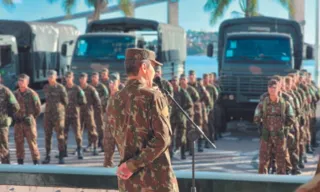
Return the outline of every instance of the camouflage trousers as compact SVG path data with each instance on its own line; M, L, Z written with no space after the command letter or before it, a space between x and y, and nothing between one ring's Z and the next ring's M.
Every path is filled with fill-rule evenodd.
M307 141L306 131L304 125L299 125L300 130L299 145L299 154L300 156L304 155L306 151L305 146L305 145Z
M96 130L96 125L94 119L94 114L92 113L82 113L82 110L81 113L80 121L81 129L81 135L83 135L84 128L86 128L88 131L89 144L93 144L94 147L97 147L97 138L98 136Z
M287 149L290 158L290 162L292 166L292 169L296 169L298 168L299 158L299 152L298 154L299 145L297 146L298 141L295 133L297 132L293 130L288 134L287 140L287 144L288 150Z
M190 143L190 141L188 137L189 130L190 131L195 128L194 127L191 123L188 122L187 124L186 137L186 151L189 151L192 147L192 143ZM193 120L193 115L191 114L189 114L190 119Z
M14 135L16 147L16 153L17 159L23 159L25 158L24 141L24 137L27 140L31 154L33 160L40 160L40 155L37 142L37 132L36 123L34 118L31 126L27 125L24 123L16 123L14 126Z
M311 142L314 143L316 142L316 135L317 131L316 124L316 112L317 111L313 110L311 115L310 116L310 130L311 138Z
M171 140L171 144L170 148L172 152L174 149L178 149L183 145L185 145L187 141L186 136L187 138L186 131L187 128L186 121L182 122L173 121L173 119L172 118L170 122L173 135L172 133Z
M194 114L193 119L195 124L199 126L201 129L203 124L203 119L202 108L201 103L198 102L194 104Z
M9 128L7 127L0 127L0 155L1 163L4 164L9 164L10 156L9 152L9 148L8 144L9 142L8 138L9 134Z
M306 144L310 144L311 143L311 139L310 126L310 119L308 116L305 120L304 131L305 129L306 139Z
M116 145L115 140L110 130L105 128L104 131L103 148L104 146L104 167L112 167L113 165L113 161L115 149Z
M286 138L281 139L277 136L270 136L266 142L264 139L260 139L260 143L259 164L259 174L267 174L268 172L268 167L270 162L271 156L273 149L275 149L275 155L277 171L277 174L286 174L286 157L287 151Z
M56 118L52 118L52 115L49 113L45 113L44 116L44 120L45 138L45 146L47 154L50 154L51 150L52 138L53 130L55 130L58 142L58 149L61 153L62 152L65 150L65 142L64 131L65 121L65 117Z
M213 139L215 135L217 132L216 133L214 122L215 124L214 109L211 109L208 116L208 129L209 133L208 138L212 141L214 141L214 139Z
M102 143L104 132L104 125L105 127L104 123L103 118L104 115L101 110L96 109L95 111L94 109L94 118L96 126L96 130L98 135L98 144L102 146L103 145ZM92 141L92 135L89 135L88 139Z
M82 139L80 123L80 118L72 117L66 117L64 133L65 139L65 143L67 146L68 140L69 127L71 126L73 130L75 137L76 142L78 147L82 147Z
M206 107L204 106L206 105L203 105L203 109L202 114L203 122L202 120L203 124L203 127L202 125L203 131L207 137L208 137L210 133L209 134L208 119L208 113L209 113Z

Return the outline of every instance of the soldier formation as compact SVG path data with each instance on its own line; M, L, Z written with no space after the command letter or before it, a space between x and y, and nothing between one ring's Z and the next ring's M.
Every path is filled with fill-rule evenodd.
M290 72L287 76L273 76L268 83L268 92L263 94L255 111L254 118L254 122L260 126L260 133L261 137L260 144L259 167L259 174L275 173L280 174L293 174L291 175L301 174L301 171L304 167L304 163L307 162L306 153L313 154L313 148L319 147L316 141L316 105L320 98L319 90L311 78L311 74L304 70Z

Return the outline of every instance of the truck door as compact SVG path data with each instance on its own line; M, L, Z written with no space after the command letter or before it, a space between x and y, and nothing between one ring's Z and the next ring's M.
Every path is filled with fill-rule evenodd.
M15 38L12 36L0 36L0 72L2 76L3 84L7 86L11 89L13 89L16 87L16 83L17 69L18 63L17 46Z

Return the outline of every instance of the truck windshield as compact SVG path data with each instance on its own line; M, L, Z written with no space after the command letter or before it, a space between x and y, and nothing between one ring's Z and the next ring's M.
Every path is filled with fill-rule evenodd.
M246 62L250 62L259 64L260 63L270 63L270 62L282 64L290 64L291 58L290 39L285 37L261 37L258 36L254 37L233 37L228 39L227 44L225 51L225 62L233 62L237 63L245 61Z
M75 50L74 57L79 58L84 58L84 57L88 58L101 59L116 59L120 60L125 58L125 51L127 48L131 48L135 47L135 38L130 36L87 36L85 37L80 37L78 40Z

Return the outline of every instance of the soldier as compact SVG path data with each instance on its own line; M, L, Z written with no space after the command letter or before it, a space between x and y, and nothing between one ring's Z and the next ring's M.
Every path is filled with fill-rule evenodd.
M84 128L88 128L88 136L90 140L89 143L92 143L94 148L93 153L94 156L98 155L97 146L97 142L98 136L96 130L96 124L94 120L94 107L102 108L101 107L101 101L99 97L99 95L95 88L87 83L88 75L85 73L81 73L80 76L79 83L80 81L80 86L84 92L88 103L80 107L81 135L83 134Z
M103 113L105 113L106 108L109 96L109 92L106 86L103 84L99 82L99 75L97 72L93 72L91 78L91 85L95 88L99 95L101 102L101 106L95 106L94 109L94 117L97 128L98 134L98 147L100 147L102 152L104 151L103 144L104 122L103 124ZM89 140L93 140L89 137L88 138ZM91 147L91 142L90 145Z
M200 97L197 91L194 87L188 85L188 80L184 74L183 73L180 77L180 87L186 90L190 96L192 100L193 104L193 107L188 111L187 111L189 116L193 121L194 119L195 110L198 110L202 108L201 106ZM194 129L193 125L189 123L187 123L187 133L192 129ZM187 146L186 151L187 151L191 148L191 144L187 136ZM199 127L202 121L201 119L201 122L197 121L194 122L196 123ZM191 150L190 152L190 156L192 154ZM200 113L202 114L201 110Z
M115 149L115 140L111 133L111 131L106 127L104 131L104 157L105 155L104 162L104 167L113 167L113 160ZM110 93L110 97L114 96L119 90L118 81L117 82L117 77L113 75L110 76L109 85ZM105 121L107 121L107 115L109 114L106 114L105 117Z
M217 134L221 134L219 130L215 131L214 120L214 107L219 95L218 90L216 87L211 84L210 83L209 75L207 74L203 74L203 84L206 89L209 93L212 101L212 106L207 106L208 118L208 130L209 132L208 137L213 143L213 135ZM209 147L209 144L206 140L206 147Z
M15 97L16 97L20 107L20 109L14 116L15 122L14 129L14 133L16 148L16 153L18 164L24 164L24 159L25 155L24 148L24 138L26 138L30 149L34 165L39 164L40 156L37 143L37 137L36 118L40 115L41 109L41 103L38 95L35 91L28 87L29 81L29 76L24 74L19 75L19 79L18 83L19 89L14 92Z
M205 128L207 127L204 127L205 125L203 121L203 117L202 110L203 112L202 106L210 106L212 101L211 100L209 93L205 90L205 88L196 81L196 77L195 72L194 70L190 70L189 73L189 85L194 87L197 91L200 97L201 107L200 109L195 109L195 113L194 120L197 125L200 124L200 127L204 130L202 131L206 131ZM203 152L202 140L204 139L200 138L198 140L198 152ZM202 120L197 120L200 119Z
M67 72L65 76L66 82L66 89L68 96L69 103L68 103L66 111L65 132L64 130L65 138L65 158L67 155L67 145L69 128L71 125L74 133L77 146L78 159L83 159L82 146L82 137L80 123L80 107L86 104L87 102L85 95L83 91L80 87L80 86L74 84L74 73L72 72Z
M13 93L8 88L1 84L0 85L0 155L1 163L4 164L10 164L9 142L8 140L9 134L9 126L10 126L12 122L12 118L11 118L16 112L20 110L20 107ZM2 78L0 73L0 82L2 82Z
M181 159L186 159L185 153L186 147L186 141L187 133L186 135L187 123L187 119L181 111L176 105L173 105L170 118L170 121L173 134L172 137L172 141L176 141L171 143L170 154L172 158L174 151L179 150L177 149L181 148ZM192 109L193 105L192 99L191 98L187 91L183 89L179 86L178 78L176 76L171 80L174 92L174 98L181 107L186 111L188 111Z
M51 146L53 130L55 130L58 142L59 156L59 164L64 164L65 148L65 140L64 136L65 118L66 107L68 104L68 96L66 90L63 85L57 82L57 72L51 69L48 73L48 81L49 83L44 86L44 92L46 100L46 104L44 116L45 141L46 152L46 156L42 164L46 164L50 163L50 158Z
M132 48L126 50L126 58L125 63L128 80L124 89L123 89L110 98L107 110L108 115L107 120L107 127L115 138L120 154L120 165L117 171L119 191L141 192L142 191L156 191L179 192L178 184L172 168L168 149L171 141L171 129L169 119L168 103L166 99L160 91L152 87L152 80L154 77L153 65L163 65L155 60L155 53L149 50Z
M255 124L259 124L262 122L263 125L261 138L260 143L259 168L259 174L267 174L267 170L270 160L271 153L273 148L277 149L275 155L277 167L277 174L286 174L286 165L285 161L286 151L286 138L284 134L284 126L291 126L294 122L294 117L293 110L289 103L279 96L280 88L276 80L272 80L268 82L268 88L269 96L259 103L255 111L254 120Z
M110 92L110 91L108 87L109 85L109 70L107 68L103 68L105 69L102 69L101 74L101 83L105 85L108 89L109 94Z
M110 79L112 75L113 77L111 78L113 78L115 82L114 82L118 87L119 91L120 90L123 88L124 88L125 85L123 83L122 84L120 80L120 76L119 72L114 72L110 74Z

